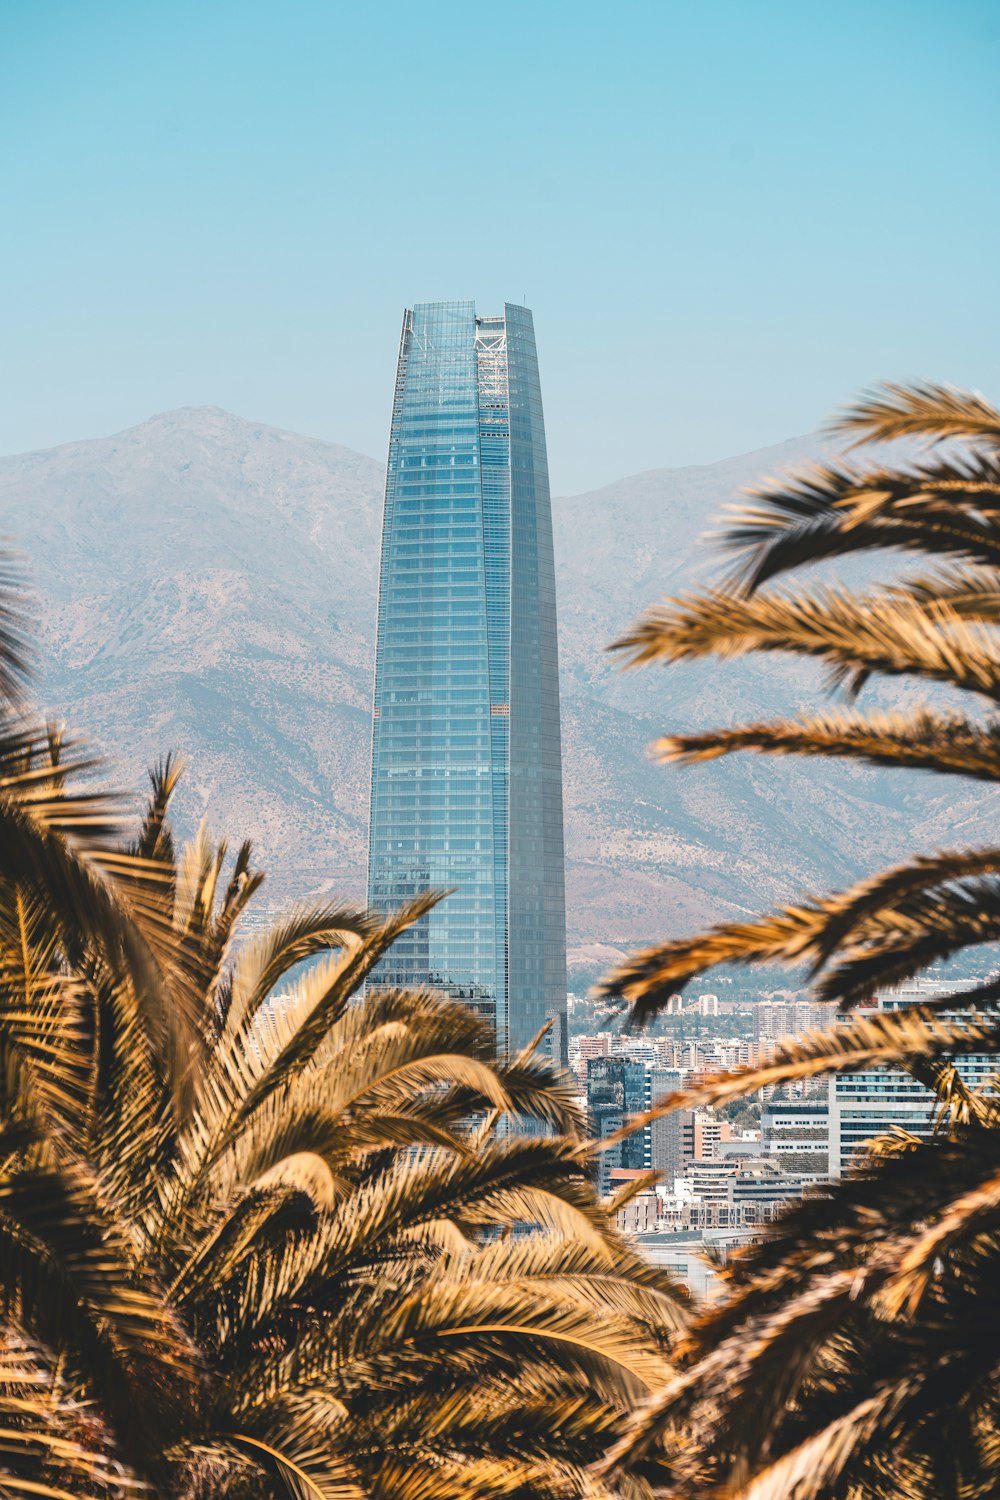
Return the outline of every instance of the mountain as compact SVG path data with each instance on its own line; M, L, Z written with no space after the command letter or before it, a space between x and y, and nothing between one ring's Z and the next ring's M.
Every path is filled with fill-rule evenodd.
M46 707L104 750L117 776L139 789L147 765L171 748L188 762L179 811L189 827L203 816L234 840L252 836L268 876L271 906L307 893L363 895L377 567L383 471L379 463L342 447L240 419L216 408L189 408L165 414L111 437L0 459L2 528L29 557L44 625L38 694ZM698 539L736 487L822 450L815 435L714 465L643 473L585 495L554 500L564 726L569 931L573 943L612 942L668 934L847 880L913 847L952 842L998 816L997 794L821 763L736 758L685 772L658 767L647 757L647 743L666 730L724 723L816 702L814 678L773 662L624 673L603 649L650 601L706 575L714 560Z

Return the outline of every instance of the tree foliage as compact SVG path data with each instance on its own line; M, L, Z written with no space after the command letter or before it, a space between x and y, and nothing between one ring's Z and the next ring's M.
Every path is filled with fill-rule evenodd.
M864 1010L834 1028L783 1043L766 1064L707 1079L654 1110L726 1104L763 1087L873 1068L905 1069L939 1095L936 1129L926 1142L899 1134L873 1143L866 1159L840 1182L811 1193L729 1269L724 1298L694 1322L679 1352L677 1372L649 1402L601 1472L652 1484L675 1496L743 1496L755 1500L994 1495L999 1485L1000 1099L992 1085L976 1092L962 1080L961 1057L1000 1052L1000 982L992 979L903 1010ZM631 664L778 652L815 660L852 704L846 709L662 739L656 749L664 760L687 765L737 752L832 756L990 782L999 780L1000 633L1000 414L978 395L928 385L878 389L849 409L836 426L859 443L877 442L877 455L764 481L729 521L720 540L735 562L725 587L666 600L616 644ZM846 1011L953 955L1000 939L1000 851L989 846L925 853L841 892L647 949L622 964L602 986L639 1024L656 1015L668 998L717 963L808 963L816 997ZM791 572L864 552L919 559L917 569L864 588L776 583ZM934 699L905 712L861 711L856 702L871 678L904 677L933 689ZM942 689L952 692L957 706L941 709Z
M467 1008L430 990L390 990L370 981L387 947L435 901L431 895L388 917L326 903L240 935L261 879L248 844L231 851L204 830L181 848L169 820L179 767L169 758L153 772L148 810L130 837L117 802L93 790L82 750L23 717L25 610L16 580L0 575L0 1427L0 1490L18 1496L243 1500L447 1500L462 1497L581 1495L592 1484L585 1470L623 1430L628 1412L663 1387L685 1308L665 1278L637 1260L591 1187L587 1134L568 1083L536 1049L500 1058L488 1027Z

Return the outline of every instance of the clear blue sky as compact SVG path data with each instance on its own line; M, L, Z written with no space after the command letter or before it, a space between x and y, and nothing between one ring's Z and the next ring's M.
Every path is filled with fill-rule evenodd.
M0 141L4 214L0 255L5 311L0 339L0 451L11 452L114 431L174 406L207 403L384 455L400 311L409 301L474 296L483 311L523 298L536 313L554 487L578 491L648 467L711 460L808 431L860 385L879 378L924 375L978 386L1000 398L998 147L1000 143L1000 2L992 0L508 0L503 5L378 0L0 0Z

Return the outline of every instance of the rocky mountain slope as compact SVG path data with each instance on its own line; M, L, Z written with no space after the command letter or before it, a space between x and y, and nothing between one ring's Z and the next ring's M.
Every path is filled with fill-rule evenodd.
M145 766L171 747L189 762L181 809L189 825L202 816L235 839L251 835L269 875L271 905L307 892L337 891L359 898L363 890L372 666L382 474L379 463L338 446L239 419L213 407L170 412L113 437L0 460L0 526L29 557L44 627L40 695L45 705L104 750L119 777L139 788ZM655 471L554 503L563 695L569 925L572 942L617 941L670 933L850 878L907 849L977 836L997 814L996 794L816 763L767 763L746 757L682 772L652 765L645 746L664 729L723 723L817 699L807 676L774 663L624 674L602 648L649 602L709 571L715 561L697 539L739 485L818 451L815 436L701 468Z

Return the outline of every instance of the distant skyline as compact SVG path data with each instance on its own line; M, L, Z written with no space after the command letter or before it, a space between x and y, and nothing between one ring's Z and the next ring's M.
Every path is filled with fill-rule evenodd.
M117 431L173 407L214 403L249 418L332 440L384 460L385 420L402 309L418 300L474 298L483 313L523 299L535 314L554 492L575 493L648 468L710 461L810 431L865 383L924 375L1000 393L1000 314L995 286L1000 236L996 178L1000 7L988 0L844 0L833 6L790 0L624 0L620 5L512 0L498 13L440 0L356 6L312 0L149 0L8 0L0 9L0 144L5 206L0 262L6 305L0 353L0 452L12 453Z

